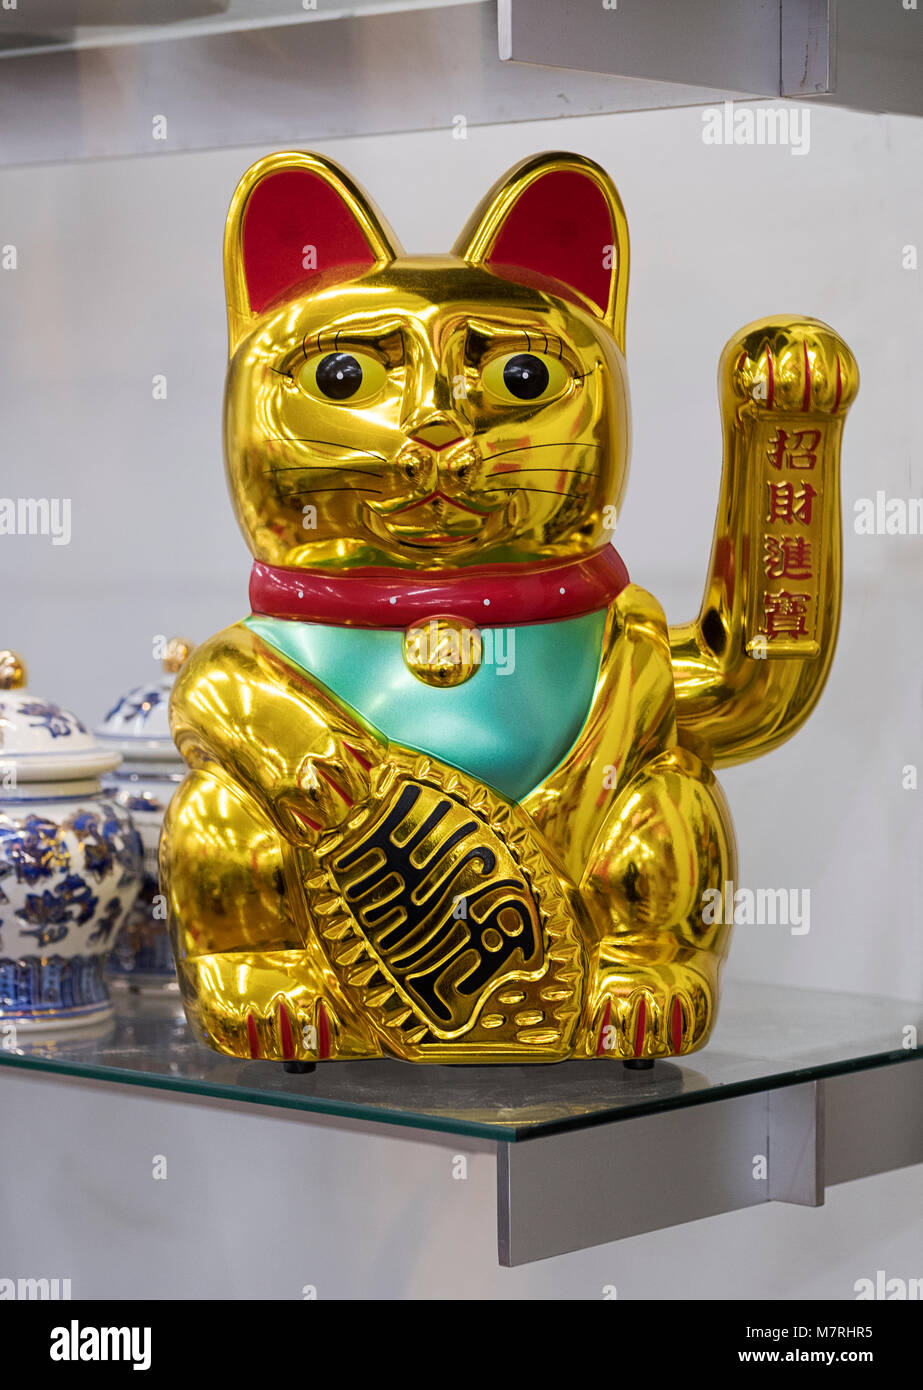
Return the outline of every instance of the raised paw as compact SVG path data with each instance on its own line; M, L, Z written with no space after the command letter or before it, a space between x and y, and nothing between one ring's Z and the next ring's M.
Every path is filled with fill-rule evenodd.
M709 1037L715 1018L717 1002L717 964L696 961L696 965L676 964L610 970L601 978L586 1036L586 1050L589 1055L626 1060L664 1058L689 1053L703 1046Z
M794 415L827 416L845 414L856 394L859 381L857 363L846 343L830 327L818 320L789 316L776 316L748 325L728 343L722 355L719 375L724 399L740 408L746 406L755 412L771 411Z
M294 787L282 793L275 802L276 817L286 838L295 844L314 845L322 834L343 824L370 795L370 761L360 750L340 739L330 754L313 754L303 760L296 772Z

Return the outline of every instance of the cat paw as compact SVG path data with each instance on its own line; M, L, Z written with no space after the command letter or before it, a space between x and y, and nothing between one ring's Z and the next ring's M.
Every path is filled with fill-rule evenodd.
M817 320L780 316L751 324L727 344L722 357L722 381L732 398L756 411L819 416L844 414L856 395L859 379L855 358L843 339L826 325Z
M217 1051L238 1058L312 1063L329 1059L381 1056L381 1048L368 1025L327 984L321 955L309 948L263 952L219 952L179 961L178 975L187 1015L194 1032Z
M297 1003L277 998L268 1012L253 1008L248 1011L245 1022L246 1032L246 1045L250 1057L284 1061L314 1062L328 1059L331 1055L332 1031L330 1014L322 999L314 1001L313 1006L300 999Z
M587 1054L625 1060L664 1058L686 1054L704 1046L711 1032L717 1007L717 970L672 964L659 967L607 971L600 982L592 1021L587 1032Z
M337 1055L337 1022L332 1011L322 998L312 1000L276 996L264 1004L255 1000L247 1001L243 1007L223 1008L221 998L205 1001L198 1018L210 1045L226 1055L263 1060L314 1063Z
M303 760L296 773L294 787L277 798L274 807L277 820L283 833L293 844L312 846L326 832L343 824L370 795L370 762L350 744L341 742L331 755L310 755Z

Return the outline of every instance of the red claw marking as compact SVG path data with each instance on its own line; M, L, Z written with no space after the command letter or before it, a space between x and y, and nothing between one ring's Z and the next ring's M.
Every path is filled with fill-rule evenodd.
M677 996L673 1003L671 1022L671 1042L673 1055L680 1055L682 1048L684 1025L684 1020L681 1002Z
M647 1011L646 999L642 996L639 1006L635 1030L634 1051L634 1055L638 1057L642 1056L645 1036Z
M247 1017L247 1028L250 1051L251 1058L260 1058L260 1046L256 1020L251 1012Z
M807 343L803 341L803 349L805 380L803 402L803 410L806 412L810 410L811 404L811 366L808 351Z
M318 832L322 829L321 825L296 808L292 808L293 813L298 820L310 829Z
M279 1022L283 1059L288 1060L294 1058L294 1048L291 1022L288 1010L283 1000L279 1002Z
M603 1055L607 1049L605 1046L605 1037L606 1031L609 1025L611 1014L611 1000L607 1000L599 1035L596 1052L597 1056Z
M836 388L834 406L834 410L838 409L840 404L842 393L842 373L839 355L837 353L836 360Z
M319 1000L317 1008L318 1058L322 1059L329 1058L330 1054L330 1032L328 1016L323 1002Z
M346 804L350 807L354 806L354 801L348 794L322 767L318 766L317 770L321 777L327 782Z
M365 758L362 754L349 743L344 744L346 749L363 768L364 770L369 771L372 765L370 761Z
M767 405L771 408L774 402L775 381L774 370L774 364L771 350L767 344L766 354L768 378L767 393Z

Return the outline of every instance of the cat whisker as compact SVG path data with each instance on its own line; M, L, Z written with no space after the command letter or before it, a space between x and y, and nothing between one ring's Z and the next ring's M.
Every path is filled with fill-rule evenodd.
M598 469L573 469L532 466L522 468L506 468L492 473L487 476L509 476L520 473L529 472L541 472L562 473L579 476L596 477Z
M575 445L573 440L546 443L520 445L485 456L485 461L489 462L509 454L524 453L539 449L550 448L588 448L603 449L604 445L593 442L587 442Z
M264 439L269 442L298 443L308 443L317 444L339 449L346 447L342 441L335 441L307 437L275 436L263 435ZM374 451L359 449L350 449L349 452L355 455L372 458L384 463L388 462L386 456Z
M279 495L283 498L292 498L312 495L316 493L326 493L344 491L359 493L373 493L381 496L382 489L369 488L352 485L353 486L323 488L325 487L317 487L308 489L287 491Z
M271 467L268 471L274 474L292 471L298 472L309 471L326 471L355 472L366 477L380 478L385 475L379 472L374 472L364 467L335 464L306 464L277 467Z
M537 488L519 484L519 485L509 488L484 488L483 491L488 492L492 492L499 491L513 494L523 492L541 493L560 497L564 497L569 495L566 491L561 490Z

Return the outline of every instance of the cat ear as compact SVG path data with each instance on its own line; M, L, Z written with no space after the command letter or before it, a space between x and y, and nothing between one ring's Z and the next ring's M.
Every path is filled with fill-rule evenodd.
M571 298L606 322L624 352L629 254L627 222L619 194L604 169L579 155L551 152L529 158L511 169L490 191L477 208L453 248L455 254L506 279L528 283L552 280L563 288L564 297Z
M224 250L225 276L232 350L252 319L274 303L310 289L311 284L338 272L344 280L393 260L401 250L398 241L374 205L346 173L331 161L312 153L283 152L259 160L244 175L235 192L227 218Z

